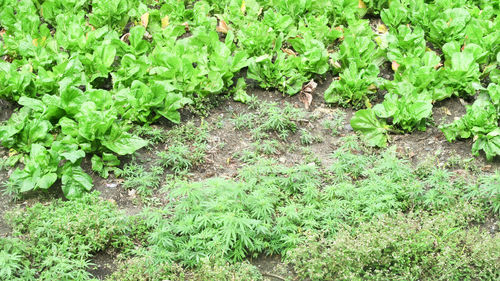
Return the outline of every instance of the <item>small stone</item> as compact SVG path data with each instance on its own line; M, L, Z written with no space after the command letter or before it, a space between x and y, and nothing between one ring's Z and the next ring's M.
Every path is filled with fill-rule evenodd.
M132 189L128 191L128 196L134 198L136 197L136 190L134 189Z

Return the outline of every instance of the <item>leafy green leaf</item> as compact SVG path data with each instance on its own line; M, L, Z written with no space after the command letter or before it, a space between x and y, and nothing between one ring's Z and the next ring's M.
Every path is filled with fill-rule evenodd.
M71 162L71 163L75 163L79 160L85 157L85 152L81 150L74 150L76 151L64 152L60 154L60 155Z
M500 155L500 128L497 127L496 129L486 135L480 135L473 145L472 149L473 155L478 155L480 150L484 150L487 160L493 160L493 158Z
M354 130L361 132L364 138L368 144L372 146L385 147L387 144L387 138L388 126L382 121L377 118L374 111L371 109L364 109L356 112L352 118L350 122L351 125Z
M65 197L69 199L73 199L80 198L84 192L91 190L93 186L92 182L92 178L82 170L81 166L77 166L67 163L63 168L61 180L62 184L62 190Z
M102 145L114 152L120 155L132 154L136 151L148 144L148 141L144 140L141 138L122 131L115 125L114 125L111 130L110 134L106 138L102 140Z

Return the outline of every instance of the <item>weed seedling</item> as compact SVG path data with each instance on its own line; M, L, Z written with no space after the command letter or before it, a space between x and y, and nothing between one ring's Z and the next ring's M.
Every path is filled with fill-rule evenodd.
M343 124L345 123L345 113L341 111L336 111L334 112L336 113L332 114L331 119L325 119L322 123L323 127L330 132L331 135L334 136L338 135L343 128Z
M159 188L164 172L163 168L159 166L153 166L148 170L142 165L134 163L124 165L123 174L124 178L123 187L129 190L135 189L140 196L143 197L151 196L154 190Z

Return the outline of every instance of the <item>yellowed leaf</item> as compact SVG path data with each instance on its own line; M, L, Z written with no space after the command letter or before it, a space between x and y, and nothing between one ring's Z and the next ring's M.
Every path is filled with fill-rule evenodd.
M245 14L246 10L246 4L245 0L243 0L242 3L241 8L240 9L243 14Z
M367 8L365 3L361 0L358 0L358 8L362 9L366 9Z
M379 24L377 27L377 31L382 34L384 34L388 32L388 27L387 29L386 25L382 24Z
M340 31L342 34L339 38L339 40L343 41L344 39L344 31L342 27L340 26L338 26L333 29Z
M141 25L145 28L147 28L149 20L149 12L144 13L141 17Z
M393 61L391 65L391 69L392 67L393 71L397 71L398 67L399 69L400 64L399 64L395 61Z
M38 39L36 38L32 40L32 44L36 47L38 47Z
M161 19L161 25L162 29L165 29L169 24L169 16L167 15Z
M452 115L450 110L446 107L443 107L443 110L446 115L451 116Z
M368 109L372 108L372 105L369 99L367 97L365 100L365 104L366 108L370 108Z
M260 16L262 14L263 10L262 6L259 10L257 15Z

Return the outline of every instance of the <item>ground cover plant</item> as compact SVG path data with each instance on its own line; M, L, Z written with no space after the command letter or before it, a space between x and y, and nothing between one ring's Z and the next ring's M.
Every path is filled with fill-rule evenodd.
M500 2L477 0L216 0L78 0L0 0L0 121L0 236L0 280L421 280L500 280L499 254L500 174L497 167L500 154ZM274 267L259 263L269 258L277 260Z
M134 124L147 125L161 118L180 123L179 109L191 103L201 107L208 97L231 92L236 100L248 103L250 96L245 92L246 81L253 80L262 88L273 89L292 95L299 93L311 78L316 79L329 73L336 76L324 95L326 102L360 109L351 120L352 127L365 135L369 144L385 147L389 133L425 130L432 118L433 103L455 96L475 101L462 119L441 126L448 141L474 138L473 154L483 151L489 160L499 154L498 104L499 22L497 18L499 7L495 1L372 1L298 1L286 0L274 1L238 0L216 1L136 1L100 2L80 1L62 1L2 1L0 20L1 31L0 96L15 101L20 107L0 129L1 145L14 150L25 166L11 174L10 181L21 192L48 189L59 181L66 197L75 198L92 188L92 180L81 168L81 160L88 156L93 158L98 171L111 155L129 155L147 145L146 141L130 131ZM394 79L379 77L383 62L391 62ZM375 25L364 17L373 16L382 18ZM383 100L373 107L372 102L381 95Z
M407 160L399 158L393 148L380 154L347 139L344 145L332 153L333 164L326 166L309 163L285 166L264 154L241 168L234 179L214 177L199 181L190 181L179 178L163 189L166 205L145 209L137 215L126 216L118 211L115 203L101 200L95 192L73 201L57 201L47 205L37 204L24 210L11 211L7 217L13 229L11 237L1 239L2 273L3 277L48 280L56 275L75 280L88 280L92 278L85 269L91 268L90 255L104 249L122 252L122 262L108 280L208 280L215 278L222 280L261 280L264 276L245 258L265 254L278 254L295 270L297 278L314 280L391 279L414 279L435 280L437 276L444 280L458 280L475 276L485 280L495 280L499 273L499 234L483 230L480 226L489 216L498 216L498 175L486 174L473 181L467 176L459 176L444 168L423 165L415 168Z

